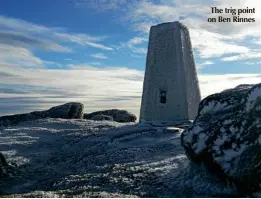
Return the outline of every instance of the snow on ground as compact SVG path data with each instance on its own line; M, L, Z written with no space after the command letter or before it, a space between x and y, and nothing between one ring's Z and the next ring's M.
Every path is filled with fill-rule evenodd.
M180 129L169 127L154 127L148 124L137 124L133 123L123 124L107 121L52 119L48 118L19 124L0 131L0 151L6 156L9 163L17 166L14 176L0 179L0 191L1 195L12 197L210 197L237 196L235 189L221 183L214 177L206 173L204 169L189 162L180 143Z

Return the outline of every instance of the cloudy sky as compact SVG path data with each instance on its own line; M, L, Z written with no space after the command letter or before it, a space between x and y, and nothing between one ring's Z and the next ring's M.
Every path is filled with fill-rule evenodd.
M179 20L189 27L200 84L202 97L240 84L261 82L261 19L260 0L150 0L22 0L0 0L0 115L19 113L45 109L60 104L71 101L79 101L84 103L86 112L112 108L126 109L139 115L141 97L149 30L150 26L160 23ZM239 17L255 17L255 23L208 23L206 18L218 16L210 12L213 5L222 8L255 8L256 14L243 14ZM222 16L230 17L229 13Z

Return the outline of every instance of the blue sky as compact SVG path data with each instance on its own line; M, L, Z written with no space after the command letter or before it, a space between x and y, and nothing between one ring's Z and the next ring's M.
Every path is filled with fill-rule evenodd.
M202 97L242 83L256 83L261 81L261 13L258 9L260 0L247 0L243 1L233 0L206 1L200 0L159 0L155 1L143 0L48 0L41 1L29 0L1 0L0 7L0 115L26 112L46 109L52 106L71 101L79 101L84 103L86 112L110 108L122 108L139 114L140 102L145 64L149 30L150 26L159 23L179 20L189 27L199 77ZM213 5L222 8L228 7L239 8L252 7L256 8L256 14L245 14L240 17L255 17L256 23L208 23L206 18L218 16L210 12Z

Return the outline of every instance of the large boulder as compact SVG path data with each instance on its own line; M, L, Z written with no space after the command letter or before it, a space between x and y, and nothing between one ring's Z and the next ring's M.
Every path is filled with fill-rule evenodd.
M241 85L233 89L226 90L220 93L211 95L200 102L197 116L193 123L181 136L181 142L189 159L196 163L203 164L207 170L219 176L220 178L235 184L241 194L247 195L260 190L261 178L261 91L261 84L255 85Z
M84 105L81 103L75 102L71 102L59 106L53 107L46 111L45 110L45 115L51 118L55 118L72 119L82 119L83 117L83 113Z
M99 111L88 114L84 114L84 119L90 119L90 120L95 116L100 115L104 115L112 117L114 121L122 123L135 122L137 118L136 117L135 115L125 110L111 109L109 110Z
M48 110L44 111L37 111L29 113L12 115L8 116L4 116L0 117L0 126L7 126L20 123L21 122L28 121L45 118L49 117L52 118L74 119L82 119L83 117L83 111L84 105L81 103L74 102L70 102L62 105L53 107Z
M21 122L33 120L37 119L42 118L42 115L40 115L40 112L36 112L36 114L35 115L33 111L32 113L19 114L13 115L4 116L0 117L0 127L6 127L12 125L17 124Z

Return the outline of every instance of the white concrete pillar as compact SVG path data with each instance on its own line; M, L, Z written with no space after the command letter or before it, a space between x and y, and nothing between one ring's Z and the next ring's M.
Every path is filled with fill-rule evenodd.
M151 27L150 32L144 81L143 86L142 103L140 113L140 122L171 122L185 120L192 120L196 117L198 106L201 100L196 69L190 39L189 32L187 28L179 22L171 22L157 25Z

